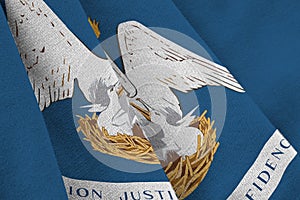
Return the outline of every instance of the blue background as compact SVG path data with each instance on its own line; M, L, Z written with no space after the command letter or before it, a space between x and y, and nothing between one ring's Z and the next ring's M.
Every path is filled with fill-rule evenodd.
M288 138L299 152L300 149L300 53L300 2L296 0L282 1L252 1L248 0L238 1L233 0L229 1L205 0L174 0L174 2L193 27L205 41L226 67L228 65L238 78L248 93L258 105L274 125L281 130L284 135Z
M184 1L176 0L172 0L198 33L206 42L226 67L228 65L238 78L248 93L258 105L270 120L284 135L292 144L298 152L300 149L300 79L300 59L299 55L300 49L300 26L299 22L300 16L300 2L295 0L287 1L251 1L247 0L243 1L189 0ZM300 181L295 174L299 174L299 168L292 172L293 166L299 166L299 158L294 160L284 176L289 177L282 180L281 184L275 192L272 197L280 199L293 199L291 196L295 194L295 199L300 199L300 195L298 189L298 185ZM293 183L288 186L284 186L287 179Z
M0 199L65 199L66 195L61 176L54 154L47 130L44 123L42 115L38 107L24 67L22 63L7 24L1 6L0 9L0 28L1 32L0 37L0 66L1 70L0 77L0 117L1 121L0 130Z
M243 176L254 161L264 144L274 131L275 127L271 125L267 118L260 112L255 103L250 100L247 95L243 95L227 90L228 109L226 121L222 134L219 140L221 144L211 168L207 176L198 188L186 199L225 199L237 185ZM199 36L191 27L182 17L175 6L169 1L151 1L151 3L146 3L149 1L128 1L128 5L120 4L119 1L111 1L107 3L104 1L82 0L81 2L88 16L100 21L100 29L102 33L100 40L103 40L116 33L116 27L120 22L133 19L141 22L147 26L159 26L176 30L186 34L194 39L206 48L206 46ZM294 174L299 172L299 158L293 161L282 179L282 183L272 197L275 199L283 199L283 194L288 193L288 199L295 199L300 197L296 191L297 185L300 181L299 177ZM190 3L183 13L190 17L196 25L199 18L199 12L203 7L195 1L185 2L180 0L179 4L184 9L185 5ZM250 79L243 80L244 76L239 75L244 71L248 74L247 66L232 66L227 64L226 66L243 85ZM198 93L200 98L200 105L209 105L205 89L201 89ZM208 16L204 11L201 16L208 24L218 17ZM216 35L210 36L211 40L215 36L227 38L226 31L221 30ZM225 4L214 7L214 3L209 5L218 10L222 10ZM234 59L244 59L240 56L235 54ZM217 58L211 54L211 51L207 48L215 61L219 62ZM189 15L189 10L192 7L193 16ZM222 49L227 52L231 51L229 47ZM254 84L258 87L258 82L254 78ZM265 76L270 78L270 73ZM207 7L206 13L210 11ZM248 85L245 85L246 91ZM256 71L258 73L261 69Z
M297 81L300 75L295 70L289 71L289 66L296 66L299 61L295 50L299 47L296 39L299 29L295 19L297 4L287 5L262 3L252 4L234 2L230 3L224 2L185 1L185 5L178 1L176 3L196 29L194 31L171 1L128 1L126 5L121 4L117 1L86 1L82 0L83 6L89 17L100 19L103 40L116 32L117 24L123 21L133 19L138 20L148 26L159 26L176 30L185 33L206 47L196 32L206 41L221 60L233 73L247 90L256 98L265 111L276 112L270 116L277 118L280 127L292 143L299 140L297 119L299 119L299 104L294 100L299 100L299 96L295 91L300 90ZM1 82L1 117L8 126L2 126L1 133L12 127L16 128L9 137L3 134L1 138L2 157L0 170L1 176L1 193L14 197L18 200L22 194L25 199L30 199L47 194L49 199L60 199L65 197L60 176L46 131L32 93L24 71L20 73L22 67L15 48L9 36L6 26L2 19L1 30L7 30L1 36L6 35L4 40L9 42L3 44L8 50L2 48L1 67L14 65L20 68L5 68L7 74L2 73ZM228 110L226 123L220 141L221 145L207 176L198 188L188 199L223 199L228 196L255 159L260 150L275 129L246 94L240 94L226 89L228 100ZM71 110L71 101L67 100L59 103L52 104L50 108L45 110L44 115L59 166L64 175L78 178L94 180L116 180L121 181L128 178L142 181L141 177L125 174L115 178L115 172L106 170L102 173L108 178L99 177L100 165L83 147L70 123L73 122ZM68 0L56 2L46 1L68 26L89 48L93 48L98 41L94 37L81 8L79 2ZM283 194L288 194L288 199L295 199L300 198L297 191L299 182L299 158L297 157L288 168L287 172L282 179L282 183L272 197L276 199L284 199ZM165 176L160 172L147 176L161 181ZM17 194L11 187L23 188L23 193ZM203 102L208 101L203 90L198 93L204 96ZM279 62L281 67L269 68ZM14 85L14 89L3 87L7 85ZM11 114L24 109L16 116ZM71 154L64 154L66 147ZM7 120L7 113L13 117ZM295 135L289 131L294 129ZM21 105L17 99L22 99ZM261 50L268 47L268 51ZM291 60L284 60L290 56ZM291 29L291 24L296 29ZM287 96L293 94L292 98ZM16 126L15 121L19 122Z

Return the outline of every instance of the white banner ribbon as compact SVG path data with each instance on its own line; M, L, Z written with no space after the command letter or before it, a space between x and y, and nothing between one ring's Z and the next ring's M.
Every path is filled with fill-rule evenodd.
M293 147L289 143L277 129L274 134L270 138L264 146L254 163L247 172L242 179L239 184L233 192L228 198L228 200L244 199L255 200L257 199L262 200L269 199L270 197L277 187L286 169L291 162L293 160L297 153Z
M170 183L168 182L138 182L120 183L98 182L94 181L80 180L63 177L63 179L68 196L68 200L82 200L80 199L89 200L152 200L150 199L157 200L161 199L166 200L177 200L176 195Z

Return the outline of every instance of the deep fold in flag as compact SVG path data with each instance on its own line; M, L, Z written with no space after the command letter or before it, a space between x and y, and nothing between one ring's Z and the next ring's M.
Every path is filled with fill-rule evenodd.
M173 162L179 165L162 165L135 161L134 158L126 159L112 152L104 153L100 147L104 141L100 141L103 137L110 138L117 139L105 134L98 138L83 130L99 132L95 130L99 113L84 117L84 113L77 100L85 98L81 93L80 80L78 80L79 87L75 85L73 98L55 102L46 106L42 112L55 154L56 159L64 181L69 199L88 198L108 199L115 198L122 199L133 198L156 199L160 198L175 199L174 190L179 198L192 199L223 199L228 197L239 198L254 198L267 199L272 195L272 191L276 190L274 198L278 197L287 190L287 183L292 183L290 177L299 165L299 158L292 146L266 118L246 94L237 92L227 88L209 86L195 91L196 102L201 106L195 115L199 115L207 110L205 121L201 114L199 128L205 135L197 141L199 145L209 135L215 145L220 144L219 148L215 148L213 153L205 157L193 160L197 155L192 155ZM81 1L82 7L78 1L69 1L57 2L46 0L47 4L75 35L91 50L95 48L105 58L102 47L98 46L99 42L115 35L118 25L127 21L135 20L154 31L166 38L207 59L220 63L204 42L183 17L171 1L150 1L130 1L125 5L115 1L106 2L102 1ZM39 1L30 1L20 0L35 14L31 16L23 13L14 14L14 5L9 5L11 9L6 11L13 17L22 17L26 24L26 17L38 15L52 16L46 8L40 6ZM10 21L11 29L16 40L19 50L25 47L25 53L20 51L22 59L26 61L29 50L35 53L36 49L26 49L26 45L31 44L36 38L30 38L31 41L18 41L23 21ZM160 28L171 29L186 34L198 43L203 48L189 49L193 47L165 33ZM154 111L156 107L140 100L140 104L131 104L145 116L151 112L150 119L154 120L153 115L163 115ZM49 141L48 144L49 162L53 164L52 168L56 178L50 179L55 182L59 192L63 188L61 182ZM173 62L181 59L181 54L184 50L175 51L168 48L164 55L160 50L155 55ZM99 20L101 33L98 41L89 26L88 17ZM182 106L183 114L187 114L192 103L181 102L188 99L184 94L176 93ZM218 74L228 70L206 60L201 60L203 66L217 67ZM149 143L137 137L124 136L129 144L135 141L143 146ZM212 84L216 76L211 74L211 78L194 77L194 81L199 80ZM207 168L204 174L197 173L201 162L208 162L203 168ZM110 49L105 43L103 47L109 56L114 54L114 49ZM174 44L160 37L159 42L169 46ZM147 65L155 63L149 52ZM59 37L69 37L64 28ZM132 34L132 39L128 35L124 38L134 41L138 36ZM144 32L155 38L159 38L149 30ZM66 44L70 46L75 45L74 40L70 39ZM127 51L129 55L146 51L142 49L136 52ZM41 116L36 105L34 116ZM40 53L47 52L49 46L40 49ZM140 61L133 56L128 56L133 62ZM27 93L33 100L32 91L28 89ZM207 129L203 128L202 123L213 127ZM54 19L52 26L54 27L60 23ZM297 198L297 194L289 193L289 197ZM153 146L154 150L157 155L160 148ZM201 182L192 182L193 178L199 180L201 175ZM116 61L122 71L121 63L122 60ZM31 66L25 62L25 66L29 71ZM116 92L122 97L122 88ZM116 38L109 40L117 45ZM153 42L147 46L150 50L158 46L150 47ZM231 75L227 75L229 80L235 80ZM152 145L157 144L155 140L150 140ZM142 27L134 22L133 27ZM47 131L42 122L41 128ZM129 33L136 29L127 29ZM217 128L217 133L213 132L213 128ZM43 62L43 55L38 62ZM215 120L215 124L211 123L210 119ZM146 130L147 126L139 125ZM32 118L38 122L43 120ZM61 84L64 85L64 75ZM193 76L188 80L193 82ZM35 196L35 190L30 195ZM167 80L171 83L174 78ZM38 148L43 144L37 143ZM111 86L108 91L113 91ZM188 52L186 57L190 59ZM125 63L125 55L122 62ZM110 146L114 144L104 143ZM7 176L7 180L13 180ZM50 96L51 100L56 97ZM232 74L236 76L233 70Z

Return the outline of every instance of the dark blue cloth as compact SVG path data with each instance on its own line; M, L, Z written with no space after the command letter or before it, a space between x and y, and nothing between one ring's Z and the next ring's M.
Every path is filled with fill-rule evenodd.
M194 28L219 58L225 66L229 66L249 94L275 126L281 130L298 151L300 150L300 85L300 59L299 55L300 49L300 26L299 22L300 16L300 2L296 0L286 1L252 1L248 0L244 1L190 0L185 1L173 0L177 6Z
M275 128L250 99L247 94L240 94L226 89L227 101L227 109L226 122L219 141L221 145L215 156L214 161L207 176L201 184L187 199L225 199L232 191L247 171L256 158L264 144L274 132ZM147 1L130 1L126 4L120 4L119 1L113 1L107 2L103 0L98 1L88 0L82 0L81 2L88 16L100 21L100 30L102 30L101 41L115 34L117 25L123 21L132 20L136 20L148 26L159 26L165 28L170 28L188 35L205 47L215 61L219 62L200 37L195 32L174 6L171 1L151 1L151 4ZM294 184L300 182L299 177L293 175L299 164L299 158L291 164L282 180L281 190L279 190L271 197L278 199L287 191L291 192L297 186ZM209 108L210 104L208 103L206 87L197 91L200 107ZM233 67L227 66L243 85L243 77L239 77L239 71ZM289 198L294 198L298 197L297 193L289 193Z
M42 115L37 106L36 100L29 82L27 76L25 69L22 63L5 18L2 8L0 6L0 28L1 32L0 37L0 66L1 70L0 77L0 118L1 122L0 129L0 199L67 199L65 191L49 137Z
M225 125L219 141L221 145L216 154L212 165L205 179L197 189L188 199L225 199L233 190L253 162L264 144L276 129L250 99L247 94L241 94L226 89L227 101L227 116ZM26 142L23 148L27 147L30 151L22 150L17 142L12 143L21 154L11 165L9 160L3 164L4 168L0 165L1 178L3 173L5 178L2 184L6 182L10 182L6 189L10 189L16 184L20 184L14 178L24 181L20 187L27 189L24 185L30 183L26 195L23 199L45 199L41 194L47 194L49 199L59 199L64 198L63 189L59 174L48 137L44 133L42 140L37 133L46 131L43 123L39 124L41 117L33 95L28 82L19 58L13 60L22 72L20 77L15 78L23 80L19 85L9 79L13 75L1 74L6 77L9 85L15 84L13 90L3 88L0 93L18 95L25 93L30 95L22 97L22 104L15 104L20 107L9 109L9 113L13 110L19 111L15 117L30 120L25 127L23 122L16 124L17 130L22 129L22 134L11 136L13 141L19 141L19 136ZM44 111L43 115L47 125L59 167L63 174L72 178L78 178L92 180L123 182L127 180L136 181L163 181L165 177L161 171L141 175L117 172L104 166L90 155L82 144L76 132L73 122L71 106L71 100L65 100L53 104ZM137 20L148 26L157 26L176 30L188 35L205 47L215 61L219 62L200 37L187 22L171 1L167 0L163 1L155 0L150 2L145 0L135 1L129 1L125 4L120 4L120 1L101 1L83 0L81 2L88 16L100 20L101 40L107 38L116 33L116 28L119 23L128 20ZM75 34L91 49L98 43L87 22L87 17L80 6L78 1L70 0L58 1L46 0L49 5ZM295 199L300 196L296 193L299 181L299 157L297 157L288 168L278 189L272 197L278 200L284 194L288 194L289 199ZM202 109L209 109L210 104L207 87L196 92ZM237 69L227 64L229 68L243 85L245 84ZM8 156L15 158L14 152L10 152L7 145L5 150L4 159ZM7 106L3 106L1 119L12 122L6 119ZM7 105L12 99L7 100L1 94L1 105ZM5 48L3 55L7 55L4 61L11 60L11 56ZM50 187L45 189L40 181L48 181ZM39 127L38 130L26 131L26 127ZM6 44L11 49L15 49L11 40L11 44ZM43 171L45 173L42 180L38 179ZM32 112L32 118L28 119L28 111ZM19 199L22 193L13 195L17 195L15 199ZM2 135L1 141L8 141ZM17 169L10 173L9 168ZM6 87L6 81L0 84ZM17 168L20 162L22 169ZM26 170L33 167L34 171ZM15 77L16 71L11 72ZM13 68L8 68L7 73ZM18 89L22 86L22 90Z
M201 184L187 199L225 199L239 182L256 158L264 144L273 133L275 128L262 113L247 95L243 95L226 89L227 99L227 111L226 122L221 136L219 140L221 145L217 153L207 176ZM102 0L98 1L88 0L89 1L82 0L81 2L88 16L100 21L100 30L102 30L101 41L115 34L117 25L123 21L132 20L136 20L148 26L159 26L165 28L170 28L188 35L205 47L216 62L219 62L202 40L194 31L192 27L183 19L181 14L170 1L151 1L151 4L146 1L130 1L125 4L120 4L119 1L113 1L107 2ZM282 199L284 194L288 193L287 197L291 199L295 199L299 197L298 193L294 192L297 186L300 181L299 176L295 176L299 171L299 156L291 164L283 177L280 185L272 197L274 199ZM243 69L239 64L239 70L235 67L227 64L226 65L244 86L245 83L247 91L247 79L243 80L244 77L239 75ZM200 106L204 107L209 106L204 88L197 92ZM217 34L221 35L225 33L225 37L227 32L222 30ZM204 21L208 20L202 12ZM227 48L223 50L230 52L231 50ZM235 59L241 59L238 54ZM267 73L266 78L271 77ZM238 41L234 43L238 46ZM188 13L190 10L184 10ZM201 11L197 10L196 14ZM256 58L253 58L254 63Z

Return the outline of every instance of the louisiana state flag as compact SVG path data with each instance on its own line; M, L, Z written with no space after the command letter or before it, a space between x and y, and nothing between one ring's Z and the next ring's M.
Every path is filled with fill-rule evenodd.
M299 165L299 157L292 145L268 120L247 95L247 89L240 84L239 75L228 66L224 67L171 1L131 1L121 5L119 1L77 1L7 0L4 5L6 16L2 16L2 24L9 51L3 49L3 66L8 68L3 75L3 85L10 85L2 90L3 112L5 121L3 130L14 134L3 134L3 163L1 170L2 193L6 199L210 199L296 199L300 197L289 185L297 185ZM18 193L12 191L17 187L24 192Z

